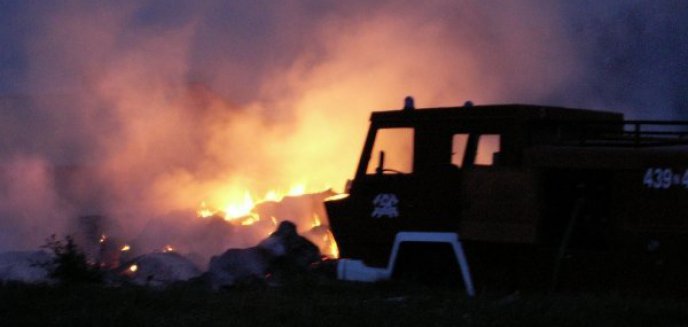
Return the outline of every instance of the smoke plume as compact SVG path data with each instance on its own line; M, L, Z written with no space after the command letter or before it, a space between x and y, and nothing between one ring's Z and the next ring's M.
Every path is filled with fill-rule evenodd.
M221 207L229 199L242 198L247 191L259 198L272 189L284 193L295 183L307 184L307 191L342 190L345 180L352 176L371 110L401 108L403 96L414 95L418 107L458 105L469 99L477 103L531 103L611 109L646 118L684 118L686 75L676 73L686 70L688 5L682 2L614 1L565 3L534 1L434 1L419 2L249 1L151 1L110 4L81 1L18 4L9 11L15 18L10 25L22 33L3 32L0 36L16 48L0 68L22 67L21 72L11 71L15 83L3 82L0 87L31 95L4 98L0 106L0 151L3 155L0 208L0 249L35 247L47 235L69 231L73 216L97 214L112 218L130 236L145 228L150 219L182 223L179 212L195 210L202 201ZM49 178L55 168L73 178Z

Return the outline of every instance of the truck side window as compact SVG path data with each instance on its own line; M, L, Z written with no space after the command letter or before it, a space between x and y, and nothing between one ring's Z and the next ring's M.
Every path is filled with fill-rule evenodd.
M475 165L484 166L490 166L495 164L495 158L498 158L500 150L500 144L501 138L499 134L480 134L478 139L477 150L474 162ZM468 133L453 134L452 147L452 152L451 163L458 167L462 166L464 158L469 137Z
M384 160L383 173L411 173L413 169L413 148L414 132L413 128L387 128L378 130L375 139L375 141L371 155L371 159L368 163L367 170L367 174L375 174L379 164L381 151L384 152Z
M478 165L490 166L495 164L495 158L500 151L500 134L482 134L479 139L478 148L475 164Z

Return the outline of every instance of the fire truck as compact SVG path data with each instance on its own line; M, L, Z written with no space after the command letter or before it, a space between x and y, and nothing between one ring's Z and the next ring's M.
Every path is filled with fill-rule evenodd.
M448 272L460 273L467 288L480 290L500 288L545 287L552 289L602 288L607 289L688 289L688 121L625 120L623 113L533 105L474 105L470 102L458 107L415 109L408 98L406 108L399 110L372 112L370 126L354 177L347 184L347 194L325 201L331 229L341 252L340 274L351 274L350 279L379 279L398 276L408 270L427 273L432 279Z

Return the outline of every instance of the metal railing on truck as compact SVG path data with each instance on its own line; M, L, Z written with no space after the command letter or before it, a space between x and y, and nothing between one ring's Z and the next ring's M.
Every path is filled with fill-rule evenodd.
M650 147L667 146L688 145L688 121L664 121L642 120L629 120L625 121L570 121L548 122L547 126L555 128L555 145L567 145L599 147Z

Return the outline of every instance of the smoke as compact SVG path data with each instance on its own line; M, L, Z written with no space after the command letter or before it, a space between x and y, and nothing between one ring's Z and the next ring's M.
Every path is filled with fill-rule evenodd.
M414 95L418 107L458 105L469 99L479 104L513 102L614 109L653 117L680 117L688 78L672 74L686 67L686 5L678 2L579 2L575 5L540 1L439 1L401 2L244 1L226 2L155 1L108 4L77 1L57 4L29 3L10 11L28 25L19 43L27 67L20 82L31 93L44 95L1 105L0 152L10 159L3 172L2 227L0 249L34 245L51 233L69 231L75 215L100 214L115 220L129 238L147 227L151 219L189 228L179 213L196 209L203 200L220 207L230 200L243 198L248 190L257 198L273 189L285 193L295 182L307 185L308 191L342 190L345 180L352 176L371 110L401 108L403 96ZM45 173L50 166L68 167L72 177L57 183Z
M64 207L55 195L51 175L50 167L40 158L19 156L9 160L0 173L0 198L4 199L0 203L0 249L15 248L24 248L42 244L50 235L43 232L60 233L64 232L63 218L64 214L69 212L69 208Z

